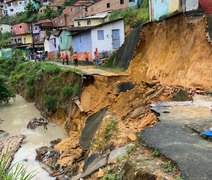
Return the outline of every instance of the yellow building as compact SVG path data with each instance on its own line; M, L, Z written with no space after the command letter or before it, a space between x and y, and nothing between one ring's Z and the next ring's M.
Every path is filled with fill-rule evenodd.
M106 22L109 21L109 13L107 12L103 13L100 13L95 15L82 18L76 19L74 21L74 27L80 27L91 26L95 26Z
M31 44L32 42L32 38L31 34L26 34L22 35L22 43L25 44Z

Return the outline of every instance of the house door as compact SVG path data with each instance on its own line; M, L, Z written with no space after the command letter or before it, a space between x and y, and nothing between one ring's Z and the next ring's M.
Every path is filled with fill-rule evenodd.
M112 32L112 43L113 49L118 49L120 46L120 30L118 29L113 29Z

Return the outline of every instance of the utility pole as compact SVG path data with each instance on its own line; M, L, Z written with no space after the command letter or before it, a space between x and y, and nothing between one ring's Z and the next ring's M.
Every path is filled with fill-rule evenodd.
M31 22L30 25L31 32L30 30L31 34L32 40L32 48L33 56L35 59L34 54L35 50L34 41L33 28L33 22Z

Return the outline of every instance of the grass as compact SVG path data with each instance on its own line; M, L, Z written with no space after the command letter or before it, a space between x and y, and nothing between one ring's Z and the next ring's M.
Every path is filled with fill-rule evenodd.
M9 159L6 154L1 157L0 164L0 179L3 180L30 180L34 177L36 176L35 172L28 172L26 166L20 163L17 163L12 166L8 169L6 169Z
M152 152L152 156L155 157L159 157L160 155L160 151L156 149Z
M166 163L162 165L162 167L164 170L164 172L169 173L173 173L175 169L171 164L171 161L170 161L166 162Z
M4 59L0 59L0 74L6 75L9 79L10 84L29 101L36 101L40 103L40 105L47 114L52 114L56 112L57 108L66 108L68 103L71 103L71 101L66 101L71 99L78 94L81 77L79 74L75 74L78 70L69 69L58 66L58 65L47 62L33 62L22 60L9 59L9 60Z

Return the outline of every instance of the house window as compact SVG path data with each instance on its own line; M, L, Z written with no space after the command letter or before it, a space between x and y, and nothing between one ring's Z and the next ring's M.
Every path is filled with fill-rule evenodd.
M104 30L97 30L97 39L100 40L104 40Z
M124 0L120 0L120 4L124 4Z
M87 20L87 25L91 25L91 20Z
M24 43L26 43L26 38L24 38Z
M135 0L129 0L129 2L135 2Z
M10 9L11 12L13 12L13 9Z
M79 21L77 22L78 26L82 26L81 25Z
M18 42L21 42L21 38L18 38Z
M20 26L20 29L22 29L22 26Z
M110 3L107 3L107 8L110 8Z
M21 0L19 3L20 4L22 4Z

